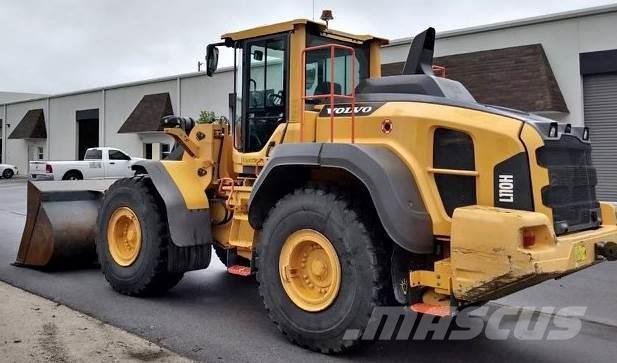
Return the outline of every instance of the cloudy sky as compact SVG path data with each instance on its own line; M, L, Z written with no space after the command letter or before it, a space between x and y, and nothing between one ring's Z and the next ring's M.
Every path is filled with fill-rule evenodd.
M0 0L0 91L44 93L57 93L194 71L198 60L202 59L206 44L218 40L220 33L293 18L313 16L313 0L52 0ZM315 15L318 19L321 9L333 9L335 20L330 24L333 28L358 33L370 33L393 39L410 36L430 25L441 31L612 3L616 0L418 0L314 0ZM229 62L229 58L222 58L221 65Z

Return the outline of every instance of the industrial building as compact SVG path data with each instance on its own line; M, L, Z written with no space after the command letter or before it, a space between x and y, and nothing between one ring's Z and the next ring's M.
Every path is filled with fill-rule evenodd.
M445 68L445 77L461 81L479 102L520 109L579 126L589 126L594 149L593 159L598 171L600 198L617 201L617 170L615 141L617 137L617 19L617 4L445 32L437 33L435 64ZM48 159L71 160L79 158L88 146L113 146L139 157L160 158L167 151L170 140L159 130L158 119L167 114L198 117L201 110L212 111L219 115L229 115L229 93L233 91L233 69L220 69L212 78L199 72L49 96L24 97L20 100L0 101L0 137L2 162L18 165L21 171L27 171L29 160ZM384 46L382 54L382 72L385 76L400 73L407 55L411 39L398 39Z

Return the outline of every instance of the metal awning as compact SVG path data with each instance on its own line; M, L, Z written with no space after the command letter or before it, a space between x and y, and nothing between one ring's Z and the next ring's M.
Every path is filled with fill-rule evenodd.
M44 113L43 109L32 109L34 110L29 110L15 128L13 132L10 134L9 139L46 139L47 137Z
M541 44L532 44L527 45L450 55L434 58L434 64L445 67L446 78L461 82L471 93L479 103L503 106L530 112L554 112L569 113L567 106L548 59ZM405 62L382 64L382 75L386 76L400 74Z
M161 93L159 94L154 94L146 95L143 97L118 131L118 133L134 133L158 131L162 131L160 124L160 119L165 116L173 115L173 109L169 93Z

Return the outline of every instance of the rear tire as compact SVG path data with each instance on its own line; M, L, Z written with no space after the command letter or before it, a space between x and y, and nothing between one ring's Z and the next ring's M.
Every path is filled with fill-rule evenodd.
M83 180L83 176L80 172L76 171L69 171L63 176L62 180Z
M353 209L349 200L337 194L318 189L309 188L296 191L280 200L270 213L260 234L256 249L257 278L262 299L271 319L288 339L301 346L323 353L335 353L343 351L359 343L360 339L344 340L347 330L356 329L361 335L366 328L374 308L387 302L392 294L389 273L389 260L383 246L386 240L382 239L379 227L371 227L370 222L361 220L359 212ZM280 267L281 256L286 254L284 246L300 232L310 230L326 238L334 250L341 270L329 269L327 274L340 274L337 294L326 307L322 306L312 311L295 303L285 289L289 289L289 284L284 287L280 271L296 270L293 265ZM306 278L302 269L296 279ZM326 295L334 284L326 289ZM314 244L312 249L319 249Z
M126 295L135 296L160 295L173 287L183 278L183 273L169 273L168 268L168 250L171 242L166 218L162 201L149 177L145 176L117 180L104 195L97 222L97 236L96 241L97 253L103 274L114 290ZM112 255L108 239L108 225L114 212L121 208L129 208L137 218L141 232L140 245L137 257L127 266L121 266Z
M14 174L13 170L9 169L5 169L2 174L2 176L6 179L11 179L14 175Z

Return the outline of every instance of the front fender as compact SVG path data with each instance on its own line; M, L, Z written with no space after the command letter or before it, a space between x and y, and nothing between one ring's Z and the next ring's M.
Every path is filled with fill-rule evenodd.
M186 204L183 196L170 175L160 161L143 160L135 163L131 168L143 167L147 172L163 201L165 205L170 235L173 242L177 247L186 247L204 245L212 243L212 236L209 209L205 208L199 209L189 209Z

